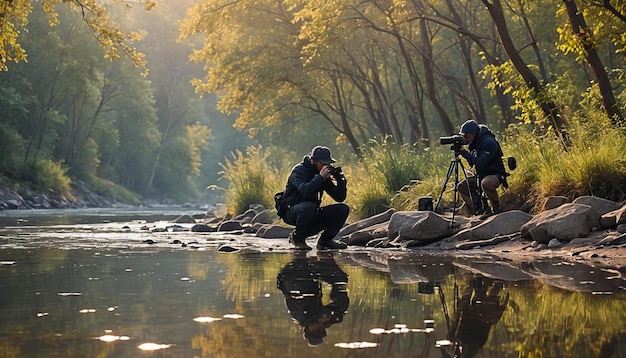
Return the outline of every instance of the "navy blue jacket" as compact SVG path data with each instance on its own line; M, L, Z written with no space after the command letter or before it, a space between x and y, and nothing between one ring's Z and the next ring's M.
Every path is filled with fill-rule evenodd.
M498 142L496 141L495 136L485 125L479 125L479 131L474 140L469 146L469 151L463 149L460 154L466 159L470 166L475 166L477 175L481 179L490 175L499 175L501 182L507 174L502 159L503 153Z
M336 202L343 202L346 198L347 192L346 181L344 177L335 184L331 178L325 179L320 175L316 167L312 164L309 155L304 157L302 162L293 167L289 177L284 191L283 198L278 209L278 215L282 217L291 206L306 201L314 202L319 207L321 204L323 192L328 193Z

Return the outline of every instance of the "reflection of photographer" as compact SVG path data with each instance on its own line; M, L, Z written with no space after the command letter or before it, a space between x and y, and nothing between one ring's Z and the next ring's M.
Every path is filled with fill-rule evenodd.
M332 256L322 257L308 257L303 253L298 253L291 262L284 266L277 278L277 286L284 294L287 307L294 320L302 327L304 337L310 346L316 346L323 343L323 338L327 335L326 331L332 324L341 323L349 305L347 286L348 276L336 263ZM322 302L322 287L323 281L331 285L330 298L330 303L325 306Z
M341 249L346 248L346 244L334 241L335 236L344 224L349 214L349 208L346 204L340 203L321 207L322 196L325 191L336 201L341 202L345 200L347 193L347 182L340 167L334 167L330 164L335 162L328 147L317 146L312 149L311 153L305 156L302 162L294 167L289 177L284 191L277 206L278 215L282 218L285 223L295 226L295 230L291 233L289 240L298 250L308 250L312 249L305 242L306 238L322 231L317 244L317 249Z
M471 280L461 297L457 299L453 324L449 328L447 338L454 344L450 347L454 352L448 356L468 358L474 356L484 345L488 339L491 327L499 321L508 303L508 294L504 294L501 298L502 282L493 282L489 279L482 277L476 277Z
M469 151L464 149L462 145L454 148L456 156L460 155L473 167L478 180L473 176L469 177L465 180L459 183L458 190L465 202L469 210L470 214L481 212L485 214L484 217L501 212L501 209L497 189L502 183L505 188L509 187L506 181L507 174L502 160L503 153L493 133L484 125L480 125L473 120L468 120L460 127L460 134L465 139L465 144L469 144ZM483 208L481 204L481 193L485 194L490 204L490 208Z

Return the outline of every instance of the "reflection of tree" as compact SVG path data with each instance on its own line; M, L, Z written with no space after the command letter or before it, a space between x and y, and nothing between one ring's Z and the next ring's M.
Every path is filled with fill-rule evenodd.
M348 276L336 263L332 256L314 257L308 257L304 254L297 253L293 260L283 267L277 278L277 286L283 292L289 312L302 328L305 337L310 345L318 345L323 343L323 339L326 335L326 329L333 324L342 322L349 305L349 300L347 292L347 286ZM323 281L331 285L331 290L329 295L330 303L324 305L322 287Z
M218 255L217 257L220 262L226 264L228 268L222 283L227 292L227 298L237 302L255 301L264 293L272 291L276 273L275 272L276 266L284 264L286 258L281 255L266 255L255 253L243 253L235 255Z
M453 344L449 347L453 352L448 356L457 357L472 357L484 346L488 338L492 326L499 321L508 304L509 294L504 294L501 298L501 291L504 286L502 282L493 282L489 279L479 276L472 278L461 296L456 299L455 306L454 319L449 327L448 338ZM451 353L444 350L444 354Z
M623 323L626 319L626 304L623 295L619 294L600 296L584 292L567 292L542 284L536 283L522 290L511 290L512 306L516 314L505 314L502 320L505 327L515 327L509 330L507 340L511 342L511 349L518 350L518 357L534 357L538 356L553 357L606 357L617 356L615 352L620 352L616 345L624 347L623 338L626 333L626 329Z

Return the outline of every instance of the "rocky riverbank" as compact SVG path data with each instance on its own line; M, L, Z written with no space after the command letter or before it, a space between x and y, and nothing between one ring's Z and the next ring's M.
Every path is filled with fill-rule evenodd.
M590 261L599 266L623 269L626 265L626 205L596 197L582 196L571 202L563 197L549 197L541 211L532 215L519 210L512 210L481 220L476 217L452 217L450 213L442 215L429 211L408 211L398 212L392 209L378 215L346 225L335 238L349 245L348 251L357 247L377 249L374 251L420 250L447 255L480 257L494 255L510 261L557 257L574 261ZM249 249L265 251L272 250L291 249L286 239L292 228L281 223L272 211L260 205L252 205L247 212L236 217L219 217L211 213L180 217L170 228L143 228L147 230L161 231L165 230L174 231L211 232L246 236L253 235L259 238L285 240L259 240L252 243L248 240L233 240L218 249L227 252ZM176 227L183 222L188 227Z
M118 201L114 198L101 195L89 190L85 185L81 185L73 190L71 197L59 196L53 193L47 194L38 192L29 188L27 185L16 182L12 182L3 177L0 177L0 210L49 209L82 208L89 208L102 207L100 208L127 206L130 205Z

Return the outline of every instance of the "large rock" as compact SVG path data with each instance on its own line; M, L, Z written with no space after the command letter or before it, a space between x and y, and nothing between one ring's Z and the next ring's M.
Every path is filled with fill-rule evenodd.
M600 219L600 224L603 229L614 228L619 225L626 224L626 204L620 208L616 210L603 214Z
M352 233L346 237L342 238L342 241L349 245L365 246L372 240L381 238L388 237L389 222L384 222L382 223L367 227L361 230Z
M196 223L196 221L192 216L188 215L181 215L172 222L177 223Z
M580 196L572 202L576 204L586 205L590 206L594 208L602 215L619 209L621 205L619 203L606 199L593 196Z
M389 221L391 217L396 211L395 209L388 209L387 211L353 223L345 226L338 232L337 237L344 237L349 235L355 232L366 228L372 226L383 223Z
M525 224L533 218L532 215L526 213L518 210L514 210L501 213L488 218L478 225L461 231L454 235L454 238L460 241L467 240L473 241L486 240L498 236L512 234L520 231L520 227Z
M413 246L425 245L446 237L451 236L453 232L450 221L435 213L430 211L404 211L394 213L390 218L388 237L395 243L402 244L408 247Z
M241 222L234 220L229 220L223 222L218 226L217 231L224 232L242 230L243 226L242 226Z
M270 212L271 211L267 209L260 212L254 216L251 222L254 224L259 223L265 224L269 224L273 223L275 219L277 219L276 215L274 215L274 219L272 216Z
M547 198L546 202L545 202L541 211L545 211L553 209L562 205L569 202L568 198L564 196L551 196Z
M277 225L265 225L256 232L256 236L267 239L286 239L289 235L293 229Z
M520 230L523 238L540 243L547 244L551 239L556 238L562 242L571 240L575 238L587 236L593 228L597 228L599 225L600 214L596 209L587 205L568 203L554 209L538 214L525 224L521 226Z

